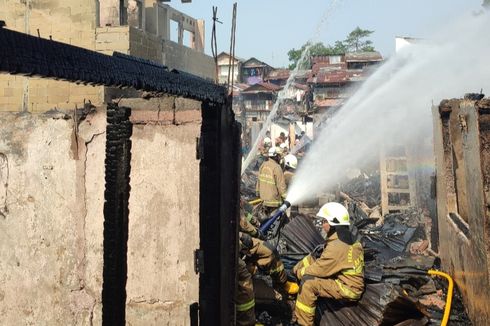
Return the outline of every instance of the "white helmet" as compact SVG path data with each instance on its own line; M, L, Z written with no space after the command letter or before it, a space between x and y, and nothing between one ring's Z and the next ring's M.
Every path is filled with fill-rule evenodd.
M279 147L284 150L285 149L287 149L287 144L285 143L281 143Z
M273 157L277 155L278 153L278 152L277 148L273 146L274 147L269 148L268 152L268 156L271 157Z
M336 202L329 202L322 206L317 214L317 217L323 218L327 220L329 224L333 226L338 225L350 225L350 219L349 214L346 208L342 205Z
M272 142L270 138L268 137L264 138L263 144L264 143L266 145L270 145Z
M294 154L289 154L284 157L285 166L288 167L293 168L291 169L296 169L297 167L298 162L296 156L292 155Z

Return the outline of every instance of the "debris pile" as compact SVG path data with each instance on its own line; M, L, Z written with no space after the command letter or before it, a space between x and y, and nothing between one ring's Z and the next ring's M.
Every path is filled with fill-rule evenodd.
M356 202L350 202L349 207L354 225L353 232L357 233L364 247L365 253L365 271L366 289L361 300L354 304L322 299L318 302L317 325L438 325L442 316L447 288L445 282L431 277L426 272L437 264L437 258L427 255L427 242L417 210L386 215L383 224L377 225L378 218L369 218ZM278 249L286 269L290 269L305 256L314 250L317 245L324 243L319 226L314 224L315 220L305 215L297 215L282 229ZM257 307L258 316L262 317L261 322L265 325L277 325L281 323L286 325L291 315L290 305L286 305L283 301L276 301L276 304L262 300L262 304ZM454 304L452 312L452 325L470 325L462 304ZM417 248L416 256L411 252ZM274 299L270 294L268 299ZM279 316L274 312L280 312Z

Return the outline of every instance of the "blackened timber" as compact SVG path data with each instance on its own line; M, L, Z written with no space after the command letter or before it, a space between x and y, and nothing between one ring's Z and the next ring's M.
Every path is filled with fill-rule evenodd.
M205 100L217 103L224 103L226 98L226 89L202 78L175 70L169 71L165 66L146 60L122 54L106 55L86 49L1 28L0 33L0 72L64 80L68 81L93 85L101 85L115 87L131 87L139 90L159 92L203 101Z
M234 119L230 101L225 104L219 104L204 102L202 109L202 123L200 140L203 151L200 164L200 248L203 252L203 271L199 276L199 317L200 325L206 326L217 325L234 325L234 297L236 285L235 272L237 257L237 223L239 208L240 140L240 126Z
M129 108L120 108L115 104L109 104L107 108L106 153L105 165L104 222L104 255L102 301L102 325L125 325L126 282L127 276L127 257L128 223L129 210L128 206L130 189L130 170L132 125L129 119L131 112Z

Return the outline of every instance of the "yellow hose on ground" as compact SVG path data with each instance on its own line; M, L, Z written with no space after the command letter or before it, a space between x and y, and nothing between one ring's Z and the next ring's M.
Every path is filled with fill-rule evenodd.
M448 290L445 307L442 321L441 322L441 326L446 326L448 322L450 314L452 301L453 289L454 284L453 280L450 275L440 271L430 269L427 274L431 275L440 276L446 278L448 281Z
M251 205L255 205L261 203L263 200L259 198L257 199L253 199L255 200L249 201L250 206Z

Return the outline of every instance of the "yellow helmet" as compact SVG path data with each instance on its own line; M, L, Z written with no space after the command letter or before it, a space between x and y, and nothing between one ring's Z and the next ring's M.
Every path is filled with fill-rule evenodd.
M327 220L329 224L333 226L340 225L350 225L350 219L349 214L347 210L344 206L339 203L335 202L329 202L322 206L317 214L317 217L323 218Z

